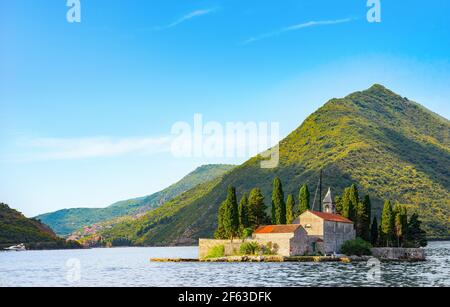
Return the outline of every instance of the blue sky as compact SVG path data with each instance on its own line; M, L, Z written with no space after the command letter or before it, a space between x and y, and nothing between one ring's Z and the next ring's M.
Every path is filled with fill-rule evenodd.
M1 0L0 8L0 199L30 216L63 208L78 207L102 207L119 200L151 194L169 185L204 163L240 163L246 159L173 158L165 146L173 124L178 121L192 122L194 114L201 113L206 121L256 121L279 122L282 137L294 129L309 115L329 99L380 83L450 119L449 99L450 95L450 4L447 0L413 1L382 0L382 23L367 23L366 0L329 1L325 0L218 0L214 1L168 0L81 0L81 23L68 23L66 19L66 0Z

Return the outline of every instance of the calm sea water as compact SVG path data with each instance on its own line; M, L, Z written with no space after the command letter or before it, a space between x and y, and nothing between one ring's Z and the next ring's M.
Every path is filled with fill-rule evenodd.
M175 248L130 248L54 251L0 252L0 286L174 286L193 286L198 287L225 286L450 286L450 242L432 242L427 249L428 261L423 263L381 263L380 267L365 263L342 264L336 263L149 263L149 257L180 257L193 258L197 257L197 247Z

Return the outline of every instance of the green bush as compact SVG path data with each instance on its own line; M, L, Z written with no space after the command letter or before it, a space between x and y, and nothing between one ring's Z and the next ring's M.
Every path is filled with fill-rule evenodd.
M249 242L241 244L240 249L241 256L242 255L256 255L261 249L261 248L258 243L254 242Z
M216 258L220 258L225 256L225 246L223 245L217 245L213 247L208 251L208 253L206 257L208 259Z
M343 253L349 256L355 255L357 256L370 255L372 254L371 250L373 246L368 242L360 238L356 238L355 240L346 241L342 246L342 249L341 247Z
M242 230L241 235L241 239L246 239L252 236L253 233L253 229L251 228L246 228Z

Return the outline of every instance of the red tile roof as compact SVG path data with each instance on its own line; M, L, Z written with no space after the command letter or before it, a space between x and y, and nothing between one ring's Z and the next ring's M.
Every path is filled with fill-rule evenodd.
M257 229L254 233L257 234L266 234L287 233L291 233L295 232L299 227L300 229L300 225L270 225L266 226L262 226Z
M344 223L349 223L353 224L354 223L350 220L340 215L328 213L313 211L308 211L315 215L327 221L337 222Z

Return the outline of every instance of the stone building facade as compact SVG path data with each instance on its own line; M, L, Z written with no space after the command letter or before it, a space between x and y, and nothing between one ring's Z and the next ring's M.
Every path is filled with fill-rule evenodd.
M353 222L339 215L330 213L320 212L308 211L303 213L298 220L298 224L305 230L309 239L307 251L311 253L320 252L323 254L327 254L340 253L342 244L347 241L355 239L356 235Z
M297 255L301 255L305 253L305 250L303 248L307 243L307 234L303 228L299 225L270 225L260 227L254 232L253 236L253 240L257 242L262 245L272 244L273 246L276 245L276 250L278 255L289 256Z

